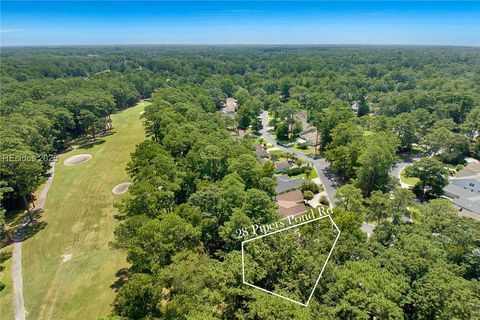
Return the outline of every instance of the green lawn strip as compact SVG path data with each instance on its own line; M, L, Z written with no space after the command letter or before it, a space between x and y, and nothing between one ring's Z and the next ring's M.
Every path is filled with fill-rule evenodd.
M280 154L284 154L285 152L283 150L277 149L279 150L270 150L272 151L267 150L268 153L272 155Z
M305 179L306 177L304 173L302 173L295 175L291 175L291 176L289 175L290 178L294 179L298 178L302 178Z
M419 179L414 177L410 178L405 176L405 168L400 171L400 181L403 183L414 186L418 181L419 183Z
M11 256L13 248L13 245L10 245L0 249L0 256L2 257L6 254L5 260L0 258L0 265L3 269L0 273L0 281L6 286L0 293L0 320L10 320L14 319L13 306L13 293L12 270L12 260Z
M117 223L113 216L118 212L112 205L122 197L112 194L111 190L115 185L129 180L125 168L136 145L144 140L145 136L139 113L147 103L143 103L112 116L114 127L111 134L98 139L100 143L74 150L60 156L55 168L55 177L49 192L41 221L46 222L46 227L24 242L23 251L24 294L26 309L30 319L95 319L109 314L115 292L110 286L116 281L115 272L126 265L124 252L110 249L108 243L113 240L113 232ZM63 161L74 154L90 153L94 158L86 162L69 167L63 165Z
M310 145L307 149L302 149L297 146L296 144L292 146L291 149L298 151L305 154L315 154L315 147L311 147Z
M318 174L315 168L312 167L312 169L310 173L307 178L306 173L302 173L295 175L294 175L288 177L295 179L296 178L311 179L310 180L314 179L318 177Z
M319 178L318 177L318 173L315 168L316 167L313 167L311 172L308 178L311 179Z
M273 146L266 141L268 140L266 140L262 137L258 137L253 140L254 145L255 144L262 144L267 146L268 147L266 148L271 147Z

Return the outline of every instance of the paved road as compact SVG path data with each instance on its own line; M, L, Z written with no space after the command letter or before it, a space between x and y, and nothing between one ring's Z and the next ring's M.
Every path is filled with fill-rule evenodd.
M323 186L331 207L333 206L334 200L334 195L337 187L337 183L331 179L333 176L329 169L329 164L323 158L315 159L315 160L311 158L305 154L296 150L278 145L277 141L273 139L268 131L268 125L269 121L268 116L268 112L264 111L261 115L263 127L261 131L262 136L267 142L280 149L286 152L292 153L303 159L308 161L312 163L317 171L320 180Z
M23 288L22 256L22 242L24 238L24 227L30 222L29 217L25 217L21 222L20 226L15 233L12 257L12 273L14 296L14 312L15 320L25 320L26 316L26 312L24 303ZM53 181L55 161L50 162L51 168L49 171L50 176L47 181L36 203L36 209L39 210L43 209L48 191Z
M401 170L402 170L408 166L412 165L412 164L421 159L418 157L415 157L407 159L398 161L395 166L390 172L390 176L400 179L400 174ZM410 185L402 183L401 184L402 188L408 188L411 186Z

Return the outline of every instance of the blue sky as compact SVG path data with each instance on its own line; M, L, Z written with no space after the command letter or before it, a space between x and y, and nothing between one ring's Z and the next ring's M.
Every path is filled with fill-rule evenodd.
M253 1L243 2L227 1L193 2L183 1L171 2L149 1L142 2L136 1L55 1L51 2L37 1L5 1L1 0L0 42L1 46L18 45L126 44L411 44L480 46L480 1L459 2L441 1L434 2L422 1L314 1L266 2Z

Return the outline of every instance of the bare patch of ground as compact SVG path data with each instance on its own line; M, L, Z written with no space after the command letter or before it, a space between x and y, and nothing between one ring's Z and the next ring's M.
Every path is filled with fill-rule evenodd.
M64 161L64 165L67 166L71 166L79 164L87 161L91 159L92 157L92 155L88 154L80 154L78 155L72 156L68 158Z
M127 192L128 190L128 188L131 184L131 182L124 182L119 184L113 188L112 189L112 193L117 194L123 194Z
M64 263L72 259L72 254L66 254L62 255L62 262Z

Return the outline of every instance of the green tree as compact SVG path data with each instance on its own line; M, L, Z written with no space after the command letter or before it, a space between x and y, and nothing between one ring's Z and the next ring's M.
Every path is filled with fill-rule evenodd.
M254 156L250 154L244 154L236 158L232 159L229 163L229 171L237 173L241 177L245 184L247 188L251 188L257 186L258 186L259 180L261 173L261 168L259 164Z
M414 309L414 316L419 319L474 319L480 317L480 299L475 294L473 288L474 283L469 282L450 271L448 266L439 265L435 265L423 276L412 283L412 290L409 297L413 303Z
M411 150L412 144L417 142L416 131L416 123L414 117L409 113L402 113L393 118L392 119L392 129L395 135L399 138L400 142L400 147L404 150Z
M366 115L370 112L370 108L367 101L366 102L366 97L363 93L360 97L359 101L359 105L358 109L357 114L359 117Z
M355 185L360 188L365 196L367 196L374 190L381 190L385 191L389 181L389 173L397 158L396 153L398 146L398 139L390 133L384 132L378 132L373 135L368 137L365 148L358 159L359 166L356 171L357 177L355 181Z
M201 247L199 230L175 214L168 214L160 220L156 219L148 221L138 231L136 237L132 239L128 246L127 255L127 259L132 265L132 270L139 272L147 272L155 268L164 266L171 263L173 255L178 251L194 249Z
M114 312L119 316L132 319L139 319L151 317L156 317L160 316L160 313L156 306L155 295L155 289L151 275L139 273L135 273L132 277L119 291L113 303Z
M433 158L423 158L405 169L405 173L407 177L415 177L419 179L419 182L415 185L415 189L419 191L422 197L425 198L427 195L440 196L443 194L443 187L448 184L448 171L441 162Z
M389 217L390 213L389 212L389 195L381 192L382 191L373 191L369 197L365 201L368 206L367 210L369 218L377 222L377 225L380 225L382 221Z
M326 304L329 306L328 311L334 318L349 319L369 319L374 317L384 319L403 319L403 312L402 308L405 295L407 291L408 285L405 278L399 275L393 274L381 267L378 263L366 261L358 261L354 262L350 261L337 271L334 280L324 298Z
M254 119L252 123L252 130L257 133L261 131L263 127L261 119L257 117L257 118Z
M282 121L278 123L275 131L277 140L283 141L288 140L289 135L289 131L288 124L284 121Z
M7 233L5 222L5 215L6 211L2 205L4 196L5 193L12 192L13 188L8 187L4 181L0 181L0 239L2 239L6 236L9 240L10 241L12 241L12 239L8 232Z
M96 140L96 133L98 121L97 117L91 112L87 110L81 110L79 115L78 120L80 126L83 130L84 132L89 131L92 136L93 140Z
M363 216L364 208L362 202L363 197L362 196L362 191L354 186L350 184L346 184L346 185L339 187L336 191L334 196L335 200L335 205L345 211L349 211L354 212L360 216Z

